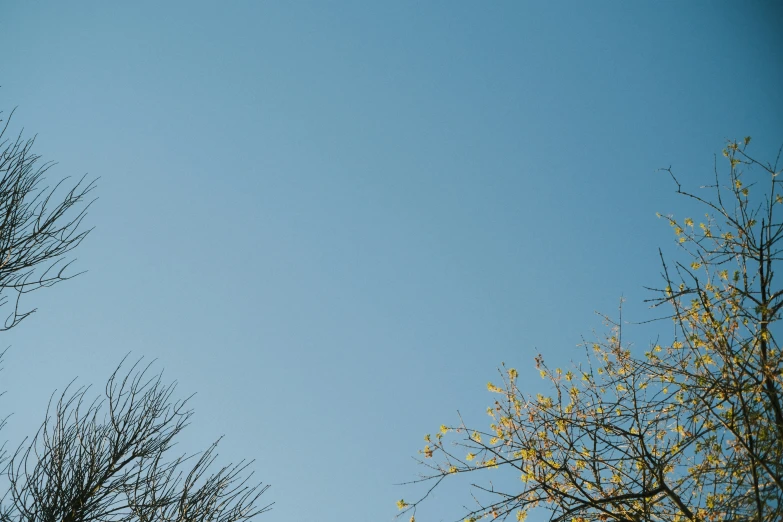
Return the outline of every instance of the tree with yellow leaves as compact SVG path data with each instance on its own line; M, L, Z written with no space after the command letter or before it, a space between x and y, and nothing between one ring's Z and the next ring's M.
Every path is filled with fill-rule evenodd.
M502 383L487 386L498 397L487 411L492 419L488 428L476 429L463 424L441 427L422 452L428 472L417 481L430 484L417 502L398 501L401 513L411 513L446 478L491 468L513 471L520 479L519 485L502 488L491 482L477 485L465 520L472 522L482 518L524 520L531 508L549 508L552 521L740 521L783 520L783 359L778 343L783 287L773 276L783 257L783 193L778 165L759 162L748 154L749 137L739 142L729 142L724 150L728 174L717 174L707 196L685 191L669 168L678 193L702 205L707 212L703 221L667 217L689 261L667 263L661 255L664 283L651 300L654 307L666 307L677 332L669 343L653 343L645 354L633 354L622 338L622 321L611 322L611 332L597 343L585 343L586 360L567 371L549 368L541 356L535 358L542 377L551 384L549 395L526 396L517 388L515 369L501 369Z

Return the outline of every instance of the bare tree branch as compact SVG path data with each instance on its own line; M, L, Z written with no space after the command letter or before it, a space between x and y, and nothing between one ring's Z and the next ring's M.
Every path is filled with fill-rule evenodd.
M1 326L0 330L9 330L36 310L19 308L22 295L78 275L67 272L71 263L65 256L78 245L91 230L82 228L82 222L92 201L86 201L95 186L95 181L87 182L84 177L68 188L66 178L52 187L44 186L44 176L53 163L41 163L40 156L32 152L35 139L24 139L21 134L11 138L7 137L12 112L0 129L0 306L11 302L12 309Z
M89 398L89 388L74 389L71 385L58 397L52 399L42 426L32 440L20 446L10 459L7 471L10 487L2 503L0 522L87 522L91 521L140 522L200 521L235 522L249 520L272 506L259 504L260 495L269 487L251 483L252 473L247 473L250 461L216 467L218 441L198 455L172 455L176 437L187 427L192 414L185 400L174 400L175 385L162 383L160 374L150 374L150 367L138 361L125 371L121 364L108 380L102 397Z

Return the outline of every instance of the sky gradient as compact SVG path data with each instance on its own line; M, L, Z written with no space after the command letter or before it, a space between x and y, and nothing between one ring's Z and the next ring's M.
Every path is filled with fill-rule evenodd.
M15 3L3 6L0 18L0 109L17 109L11 128L38 135L36 152L59 163L48 176L101 177L87 224L96 228L76 253L83 276L28 298L40 311L7 334L0 411L14 414L3 434L13 447L41 423L50 393L73 380L100 386L125 353L155 359L184 397L194 392L195 422L182 439L182 450L197 450L223 434L221 459L255 458L257 478L273 485L266 495L276 508L257 520L298 521L392 520L398 497L413 498L420 489L395 486L420 472L411 458L423 445L423 435L463 416L484 422L483 410L494 400L485 387L502 361L520 369L522 386L535 394L544 385L531 367L538 352L557 365L580 357L579 339L603 328L595 310L614 314L621 296L627 299L624 316L637 322L654 316L642 301L659 281L658 247L674 252L673 234L655 212L682 214L688 209L661 168L671 166L686 186L696 187L711 180L714 158L727 138L753 137L751 152L770 160L783 142L783 12L774 2L738 3L506 2L239 2ZM469 499L466 483L438 491L416 519L456 520ZM641 347L657 332L647 325L628 334Z

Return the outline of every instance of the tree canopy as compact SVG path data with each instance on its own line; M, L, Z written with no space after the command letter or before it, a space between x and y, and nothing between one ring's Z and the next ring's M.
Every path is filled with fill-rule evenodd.
M652 307L668 310L663 321L675 324L675 333L668 341L655 340L643 354L631 349L623 335L623 320L610 320L609 334L595 342L584 342L585 360L568 369L550 368L539 354L535 362L549 389L531 397L518 389L516 369L503 367L500 382L486 386L498 396L487 410L491 420L488 426L443 425L420 452L427 471L415 482L428 485L416 502L398 501L398 507L414 521L416 509L442 481L488 469L511 472L511 480L492 481L489 473L475 487L465 520L471 522L484 518L522 520L535 508L549 509L553 521L696 521L783 520L783 359L779 345L783 286L774 277L782 256L783 227L780 212L783 202L778 157L771 164L755 159L749 151L750 138L728 142L723 152L725 165L716 165L714 181L697 191L685 190L671 169L667 169L678 193L703 207L703 218L658 215L669 223L686 258L672 261L661 255L663 281L650 300Z

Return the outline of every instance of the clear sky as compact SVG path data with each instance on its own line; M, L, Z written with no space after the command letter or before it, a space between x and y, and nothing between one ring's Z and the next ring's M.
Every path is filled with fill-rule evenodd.
M671 229L654 212L682 212L670 180L655 169L672 165L688 187L707 182L724 139L752 135L754 153L767 158L783 143L783 14L774 2L700 2L186 2L5 2L0 10L0 104L5 112L18 105L15 128L38 134L37 152L58 163L49 177L100 175L97 201L87 221L96 228L77 253L84 276L29 298L40 311L1 339L11 348L5 358L0 411L15 413L3 433L13 447L42 420L49 394L75 377L98 387L125 353L157 359L184 396L195 391L196 416L180 447L193 450L224 434L222 459L250 458L276 509L258 520L297 521L392 520L398 497L414 498L418 489L394 486L420 472L412 459L426 434L462 415L484 422L483 410L494 400L484 387L502 361L519 368L524 387L535 393L544 384L531 369L536 352L556 364L580 357L579 338L602 326L594 310L613 313L622 294L628 299L626 318L649 319L643 287L659 283L657 248L674 249ZM457 519L469 498L465 484L439 492L416 518L422 521ZM642 347L655 332L641 328L630 334Z

